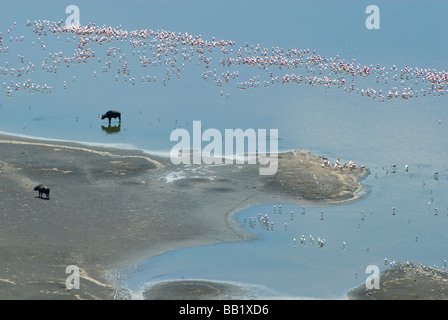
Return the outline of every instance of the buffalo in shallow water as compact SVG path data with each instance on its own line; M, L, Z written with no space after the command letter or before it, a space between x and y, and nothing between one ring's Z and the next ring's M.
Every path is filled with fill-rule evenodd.
M104 114L103 114L101 118L102 120L106 118L110 121L108 122L111 123L111 119L114 118L118 118L120 123L121 123L121 112L117 111L110 110Z
M34 191L38 191L39 195L38 196L39 198L43 198L44 193L46 195L46 199L50 200L50 191L49 187L45 186L41 184L34 188Z

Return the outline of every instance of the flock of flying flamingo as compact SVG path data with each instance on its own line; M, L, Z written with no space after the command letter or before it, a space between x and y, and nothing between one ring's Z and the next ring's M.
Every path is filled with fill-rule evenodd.
M9 98L16 92L52 94L53 89L51 85L34 83L31 79L33 73L39 70L54 75L63 64L66 68L94 61L102 65L101 73L115 72L115 81L121 80L130 85L137 85L140 77L141 84L160 83L166 87L168 80L179 79L187 64L193 63L202 68L201 78L206 82L215 82L222 96L229 98L229 93L224 94L223 86L230 92L232 82L236 90L245 90L253 88L264 88L279 84L298 84L323 87L326 91L332 87L351 94L358 94L382 102L389 99L409 99L427 95L440 96L448 93L448 72L431 69L405 66L401 68L395 66L365 65L338 57L328 57L318 54L316 50L304 49L265 48L247 43L238 47L235 41L227 40L205 39L201 36L160 30L155 31L146 29L127 31L122 26L114 27L98 26L92 23L85 25L65 25L64 21L54 22L40 20L26 23L37 38L31 45L40 49L45 53L49 50L45 40L53 35L60 46L64 43L63 36L67 45L76 42L74 52L68 53L59 50L45 55L44 60L38 63L26 62L26 56L19 54L15 63L4 62L2 67L0 61L0 74L4 79L11 78L9 82L3 80L3 88ZM15 21L5 35L0 32L0 55L8 55L13 44L22 45L26 39L24 35L14 36ZM243 80L243 72L256 68L256 75ZM131 70L131 62L138 59L141 70ZM126 56L124 50L132 50L132 57ZM367 86L357 86L357 81L364 81ZM149 72L140 72L150 67L154 69ZM67 79L62 86L67 90ZM97 71L93 70L93 77L97 77Z

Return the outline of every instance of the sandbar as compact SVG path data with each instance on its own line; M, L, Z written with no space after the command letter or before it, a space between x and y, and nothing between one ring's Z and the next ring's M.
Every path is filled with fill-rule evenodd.
M321 166L323 158L306 151L296 150L279 154L279 167L276 175L260 177L258 165L245 164L213 165L175 165L167 158L146 153L142 151L85 145L79 143L51 141L0 134L0 299L97 299L101 300L125 298L119 287L119 270L133 266L148 258L170 250L216 243L254 240L254 235L244 232L232 216L237 212L253 205L265 203L286 203L332 205L360 199L361 181L368 174L368 170L359 166L354 169L335 169ZM65 282L68 276L65 272L68 265L77 265L80 269L80 288L68 290ZM33 187L44 183L51 188L51 200L39 199ZM218 291L223 296L224 287L220 286Z

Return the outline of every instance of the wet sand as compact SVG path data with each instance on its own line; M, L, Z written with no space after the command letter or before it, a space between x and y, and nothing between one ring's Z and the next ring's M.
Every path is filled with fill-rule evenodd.
M175 280L171 281L165 281L154 284L143 293L143 298L146 300L230 300L242 297L245 299L255 298L248 289L244 289L243 287L233 284L216 281L192 280Z
M338 170L320 167L323 159L302 150L279 154L279 169L275 176L260 176L258 165L173 165L168 158L149 155L140 151L94 147L73 143L48 141L4 135L0 135L0 299L104 299L125 298L126 294L117 289L119 270L131 267L152 256L174 249L215 243L252 240L254 236L243 231L232 218L234 213L249 206L264 203L290 203L327 205L356 200L362 187L359 181L368 174L367 170L358 168ZM69 264L80 267L80 289L67 290L65 284L68 275L64 272ZM50 200L40 199L32 188L41 183L51 187Z

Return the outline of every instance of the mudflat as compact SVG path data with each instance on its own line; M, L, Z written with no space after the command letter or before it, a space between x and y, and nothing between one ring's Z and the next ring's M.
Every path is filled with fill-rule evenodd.
M327 205L356 200L362 187L360 180L368 174L368 170L360 167L337 169L322 166L322 158L305 151L294 151L279 154L278 172L271 176L260 176L258 165L173 165L170 159L145 153L141 151L89 146L75 143L40 140L0 134L0 299L110 299L126 297L119 291L118 270L130 267L152 256L174 249L223 242L253 240L253 235L244 232L232 217L235 212L251 205L274 202ZM69 264L80 268L80 289L66 289L66 268ZM51 189L50 200L38 198L38 193L32 189L39 184L45 184ZM215 287L202 284L192 284L201 290ZM225 290L230 289L219 286L218 292L222 296ZM147 292L148 297L164 296ZM189 285L183 284L184 292L188 292ZM204 296L213 297L213 290Z
M365 284L360 285L347 293L348 298L354 300L448 300L448 271L445 269L427 266L411 262L401 262L380 273L380 283L379 288L374 288L367 290Z

